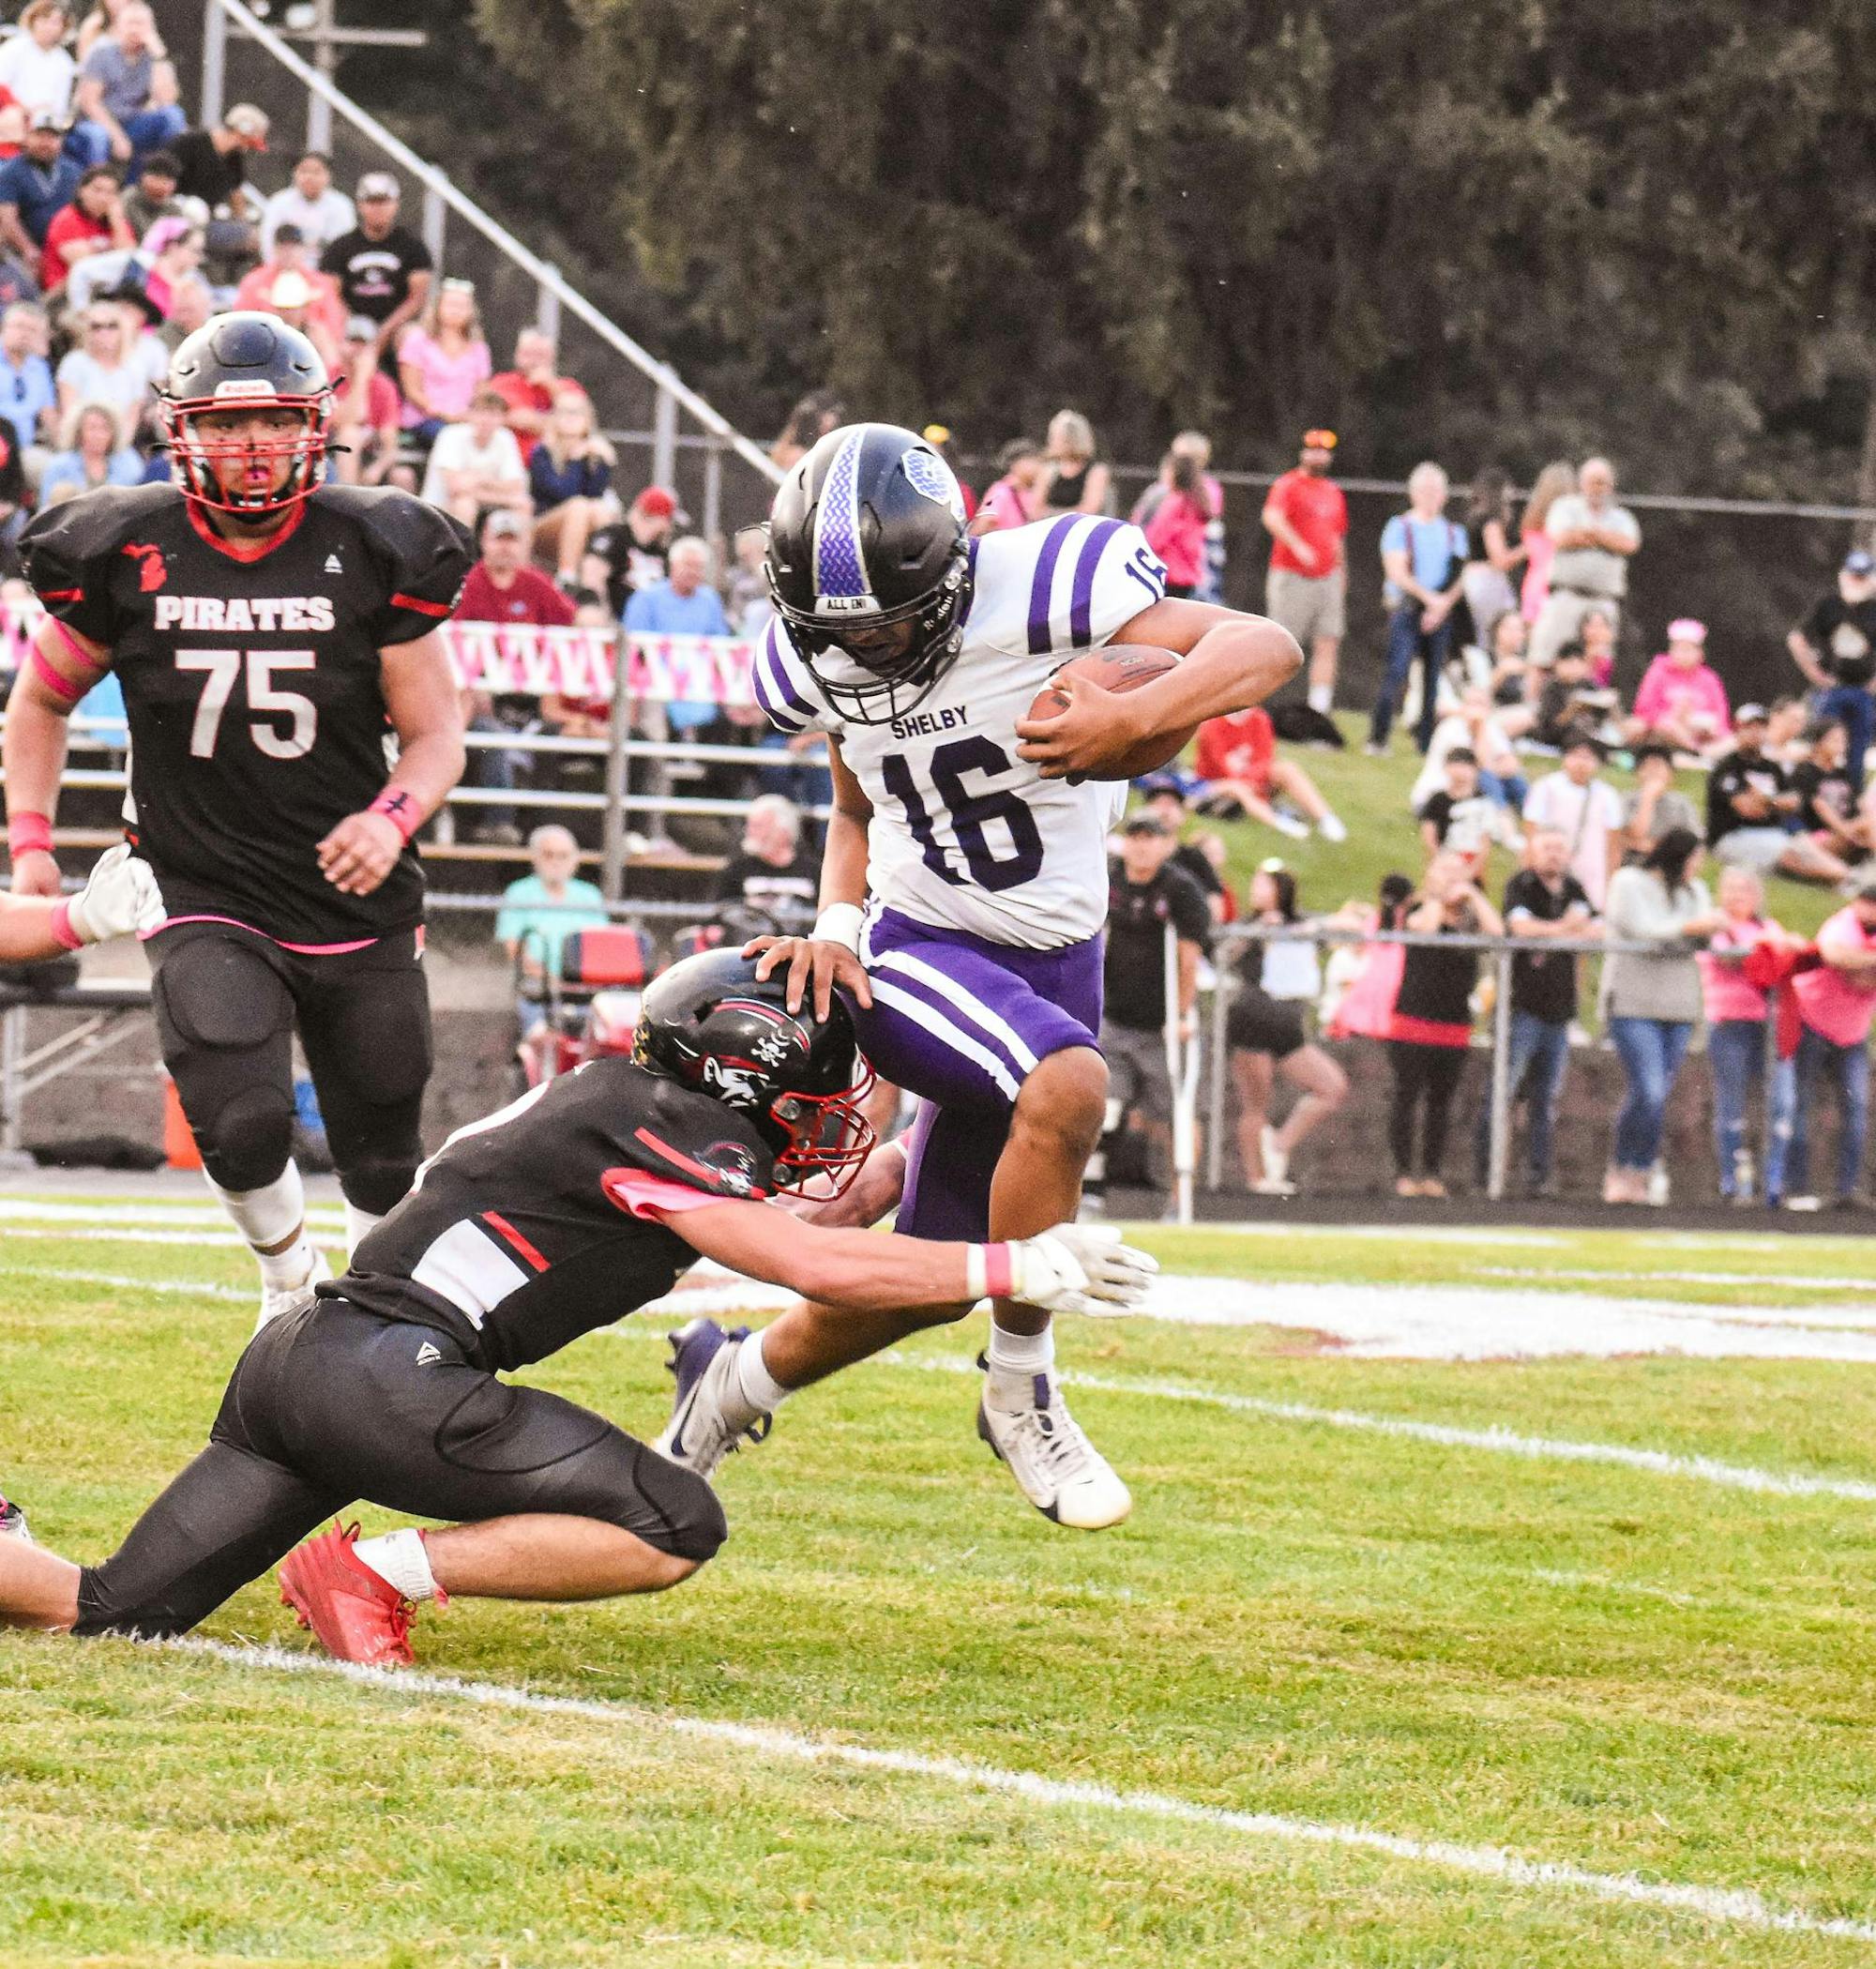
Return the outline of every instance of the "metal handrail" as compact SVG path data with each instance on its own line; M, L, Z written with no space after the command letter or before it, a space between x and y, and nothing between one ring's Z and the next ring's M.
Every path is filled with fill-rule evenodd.
M533 278L540 287L656 385L661 396L681 407L772 484L783 476L767 455L684 382L670 364L660 361L571 286L551 264L541 259L451 182L446 174L425 160L304 58L240 0L211 0L211 4L321 99L325 101Z

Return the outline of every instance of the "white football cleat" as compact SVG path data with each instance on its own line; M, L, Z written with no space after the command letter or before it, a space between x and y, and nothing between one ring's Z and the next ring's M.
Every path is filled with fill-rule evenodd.
M329 1265L319 1247L311 1246L311 1261L305 1276L298 1283L285 1287L263 1286L260 1310L254 1330L257 1334L270 1322L299 1305L310 1295L315 1283L334 1277Z
M750 1339L749 1326L727 1329L702 1316L669 1336L672 1355L667 1366L677 1383L672 1420L651 1446L658 1454L709 1481L725 1459L743 1441L760 1442L766 1437L772 1419L766 1413L752 1413L741 1390L736 1366L739 1347Z
M1031 1400L1013 1411L992 1404L989 1385L980 1399L976 1426L979 1437L1006 1465L1032 1504L1051 1521L1071 1528L1097 1530L1121 1522L1131 1509L1130 1492L1068 1411L1053 1375L1043 1373L1030 1377Z

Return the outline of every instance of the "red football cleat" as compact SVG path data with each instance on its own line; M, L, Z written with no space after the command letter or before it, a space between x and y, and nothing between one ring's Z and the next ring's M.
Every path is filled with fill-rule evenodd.
M415 1659L408 1638L416 1607L356 1556L352 1549L360 1535L357 1522L346 1527L336 1520L331 1529L314 1536L289 1553L279 1568L282 1602L294 1608L301 1627L310 1628L327 1651L341 1660L373 1666L413 1665Z

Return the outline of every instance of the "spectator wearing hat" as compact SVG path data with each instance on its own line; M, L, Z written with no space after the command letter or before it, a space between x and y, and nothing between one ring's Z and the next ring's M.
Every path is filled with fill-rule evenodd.
M1534 827L1551 827L1562 832L1569 845L1567 866L1596 910L1602 912L1608 895L1611 874L1622 856L1623 804L1613 786L1599 777L1605 750L1593 733L1580 726L1565 734L1559 770L1536 780L1523 805L1523 819Z
M1441 465L1426 461L1415 468L1409 479L1410 509L1388 520L1380 540L1385 596L1390 611L1383 679L1374 704L1368 748L1370 754L1383 754L1416 655L1422 666L1422 695L1416 740L1422 754L1428 750L1437 715L1438 686L1452 641L1451 612L1460 600L1466 543L1463 528L1445 516L1449 479Z
M72 202L53 216L48 226L39 268L40 290L49 297L61 289L72 265L90 254L131 247L136 243L122 211L120 180L117 172L109 166L95 166L82 174Z
M1667 650L1653 659L1637 692L1626 731L1631 746L1649 739L1707 762L1727 750L1732 726L1725 684L1705 659L1706 627L1700 621L1685 616L1669 624Z
M1763 704L1742 704L1734 718L1735 749L1717 762L1708 776L1706 831L1707 842L1721 864L1743 867L1762 875L1777 871L1802 880L1838 885L1849 876L1848 863L1798 828L1801 800L1785 767L1765 750L1768 717Z
M176 286L198 270L204 258L204 230L183 216L161 219L137 246L92 255L75 265L67 280L67 294L73 309L87 309L94 298L113 299L141 313L144 326L157 327L170 316ZM160 382L168 370L166 360L151 368L151 381ZM141 325L127 315L133 335Z
M987 490L970 529L974 535L1027 524L1040 515L1042 483L1046 469L1043 449L1030 439L1017 438L1005 445L996 456L999 476Z
M1615 502L1615 472L1606 457L1586 459L1578 473L1578 491L1556 499L1546 516L1546 530L1553 545L1547 597L1532 630L1532 661L1547 667L1561 645L1577 634L1584 612L1599 604L1618 629L1627 581L1627 562L1639 549L1642 534L1632 513Z
M1222 837L1208 832L1189 841L1180 840L1188 815L1187 802L1178 774L1164 770L1137 782L1143 798L1143 810L1157 817L1175 841L1170 861L1190 877L1203 893L1216 920L1228 920L1233 901L1220 872L1222 854L1215 864L1212 853L1223 850Z
M69 205L76 193L83 167L62 153L65 122L52 112L40 111L30 118L21 153L0 164L0 246L29 267L38 267L50 224L56 213Z
M405 402L404 424L420 445L432 444L445 424L466 416L474 395L489 381L492 368L490 351L483 331L473 281L447 278L435 286L419 323L403 329L397 342L398 375Z
M637 494L621 522L593 534L581 565L581 585L605 593L616 618L623 614L628 596L665 580L670 549L676 533L677 505L674 494L663 487L650 486Z
M1308 704L1324 716L1332 709L1340 643L1345 631L1347 510L1344 494L1328 476L1338 439L1333 430L1313 429L1304 432L1297 464L1271 485L1260 519L1274 541L1266 582L1266 609L1271 617L1288 629L1309 657Z
M340 361L333 379L336 474L343 483L380 484L398 457L401 404L394 384L378 364L377 326L367 317L356 316L347 321Z
M0 83L25 111L29 119L44 114L62 129L68 123L78 63L64 44L72 28L72 16L64 0L33 0L19 16L19 31L0 45Z
M466 418L444 425L430 451L420 496L472 525L480 510L501 507L531 523L532 502L517 440L504 420L507 406L501 395L485 385L471 397Z
M579 387L556 373L557 351L552 338L538 327L523 327L517 335L511 369L493 374L491 384L505 400L508 428L516 434L524 464L531 462L535 449L549 427L556 398L565 387Z
M1793 1128L1786 1171L1791 1208L1817 1208L1817 1199L1809 1192L1809 1128L1824 1084L1832 1085L1838 1112L1839 1132L1835 1204L1841 1208L1855 1205L1868 1129L1870 1028L1876 1014L1876 878L1864 882L1845 907L1824 922L1817 935L1818 968L1800 972L1793 978L1801 1022L1796 1068L1797 1090Z
M270 123L265 114L252 104L241 103L230 107L213 129L187 129L165 145L177 160L176 195L199 201L211 216L225 206L233 219L252 222L258 215L258 204L246 183L249 156L266 151Z
M171 143L184 132L186 118L178 106L177 76L157 40L155 17L143 0L130 0L119 8L112 30L98 37L83 58L73 95L78 122L73 134L87 145L92 163L113 160L133 176L139 157Z
M295 161L290 183L266 200L260 230L263 254L271 257L278 229L286 224L293 225L315 259L328 243L351 232L358 222L353 201L333 185L330 159L319 151L307 151Z
M275 227L271 255L248 272L237 286L234 305L238 309L286 314L291 310L303 310L311 336L330 371L339 365L346 317L337 280L318 267L312 249L295 222L283 220Z
M1809 685L1820 693L1815 708L1818 718L1842 722L1848 737L1848 764L1853 788L1860 795L1865 780L1868 751L1876 739L1876 700L1871 697L1871 684L1876 681L1876 557L1861 549L1849 553L1838 571L1835 590L1818 598L1803 623L1789 631L1788 648Z
M426 309L433 279L431 255L420 238L399 224L401 192L397 178L386 172L370 172L360 177L356 189L356 226L329 242L320 258L321 269L336 279L347 314L370 317L377 326L381 358L391 363L399 336Z
M1305 839L1312 823L1326 840L1339 842L1347 839L1347 830L1301 765L1278 756L1274 727L1268 712L1260 705L1205 721L1200 728L1195 767L1198 783L1194 795L1200 810L1221 818L1248 817L1292 839ZM1305 822L1277 810L1273 800L1280 795L1301 810Z
M154 224L163 218L189 217L176 191L181 168L174 152L165 149L150 152L140 162L136 178L124 194L125 216L138 240L142 243Z

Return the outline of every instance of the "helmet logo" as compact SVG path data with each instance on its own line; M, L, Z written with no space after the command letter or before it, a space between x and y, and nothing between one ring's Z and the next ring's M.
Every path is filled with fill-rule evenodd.
M836 595L823 595L816 598L815 612L817 615L858 616L881 613L879 602L870 595L845 596Z
M274 398L278 393L277 386L267 381L257 379L223 379L218 383L213 392L215 400L227 399Z
M762 1104L764 1091L753 1068L726 1062L712 1053L704 1056L703 1066L703 1083L728 1106L755 1108Z
M787 1058L790 1051L788 1043L778 1036L765 1036L755 1042L752 1050L764 1064L771 1067L779 1066Z
M129 543L123 548L124 553L138 560L140 592L152 593L159 591L164 586L167 577L167 569L161 547L154 544Z
M944 461L925 447L913 447L904 451L901 462L906 479L919 494L962 518L962 499L955 478Z

